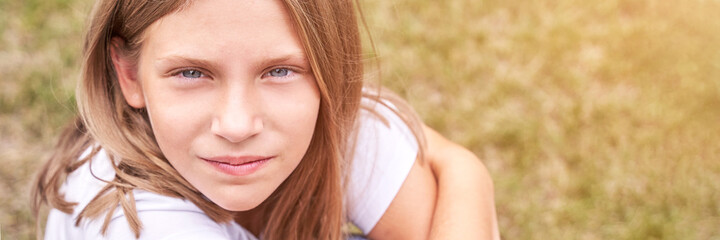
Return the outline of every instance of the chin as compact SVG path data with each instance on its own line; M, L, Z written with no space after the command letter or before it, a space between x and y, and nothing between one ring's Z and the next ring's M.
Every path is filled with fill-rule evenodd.
M243 204L232 204L228 205L222 204L224 205L217 204L221 207L226 210L234 212L240 212L247 211L253 209L258 206L260 205L258 204L251 205Z
M225 210L236 212L252 210L258 206L263 202L261 198L260 200L254 199L227 199L224 201L218 201L211 199L209 199Z

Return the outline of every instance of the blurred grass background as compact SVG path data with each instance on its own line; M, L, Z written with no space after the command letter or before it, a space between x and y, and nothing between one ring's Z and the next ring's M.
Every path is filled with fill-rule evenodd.
M408 98L428 124L452 139L468 147L484 160L494 178L500 229L504 239L720 239L720 37L720 0L661 1L657 0L545 0L523 1L473 0L362 0L371 34L375 40L382 69L383 83ZM28 203L29 188L33 173L47 156L62 126L72 116L74 109L73 89L79 75L79 59L83 27L91 5L90 0L0 0L0 177L0 234L6 239L33 239L35 235Z

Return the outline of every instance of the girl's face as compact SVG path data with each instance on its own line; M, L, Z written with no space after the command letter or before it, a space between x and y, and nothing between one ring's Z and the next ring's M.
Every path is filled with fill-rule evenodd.
M136 69L136 75L120 80L125 98L132 107L147 109L156 139L163 153L175 169L188 181L212 201L227 210L240 211L252 209L261 203L287 178L300 162L309 146L314 131L319 109L319 92L309 64L289 16L280 2L263 0L223 0L219 1L195 1L183 10L165 16L147 28L137 65L126 69ZM116 67L121 67L114 58Z

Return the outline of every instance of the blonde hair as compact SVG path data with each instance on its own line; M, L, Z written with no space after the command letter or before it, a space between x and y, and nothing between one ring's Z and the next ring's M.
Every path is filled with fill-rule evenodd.
M139 237L142 227L134 205L133 189L141 189L168 196L186 199L194 203L216 222L231 221L236 214L222 208L205 198L172 167L159 149L150 127L147 113L142 109L134 109L126 103L119 89L116 74L110 59L111 38L118 37L126 41L121 52L137 60L145 28L163 16L191 5L188 0L143 1L121 0L102 0L97 2L92 12L84 42L82 78L76 92L79 115L60 137L51 157L40 170L32 193L33 209L36 219L40 208L45 204L66 213L72 213L76 203L67 202L59 189L67 176L103 148L113 158L116 175L90 202L79 214L76 225L85 219L96 219L104 215L103 235L107 228L112 211L117 205L121 207L132 230ZM363 94L363 65L361 41L355 9L357 2L350 0L282 0L294 24L314 73L320 93L320 109L312 140L306 154L294 172L260 206L250 211L264 220L263 237L269 239L338 239L342 237L341 228L344 221L342 176L348 163L345 158L347 152L352 152L352 134ZM411 109L399 97L387 97L400 113L412 113ZM412 114L400 114L418 135L418 122ZM78 161L82 152L92 147L93 152ZM381 103L378 90L378 95L368 96Z

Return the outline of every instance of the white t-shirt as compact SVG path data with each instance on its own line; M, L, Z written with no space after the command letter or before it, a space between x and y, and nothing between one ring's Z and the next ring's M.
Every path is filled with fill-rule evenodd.
M418 146L413 134L404 122L388 108L380 104L376 104L375 110L387 120L388 125L368 111L362 110L359 117L360 126L345 200L348 218L365 233L369 232L380 219L398 192L409 172L417 156ZM110 160L105 151L101 150L92 159L70 174L61 189L67 201L78 203L70 215L55 209L50 210L46 225L45 239L131 239L135 238L120 207L115 209L106 234L102 236L100 232L103 222L103 217L94 220L84 219L79 226L75 226L76 217L106 184L103 180L112 180L115 174ZM234 222L224 223L216 223L190 201L165 196L142 190L136 189L134 191L137 214L143 226L139 239L236 239L249 240L257 238L241 226Z

